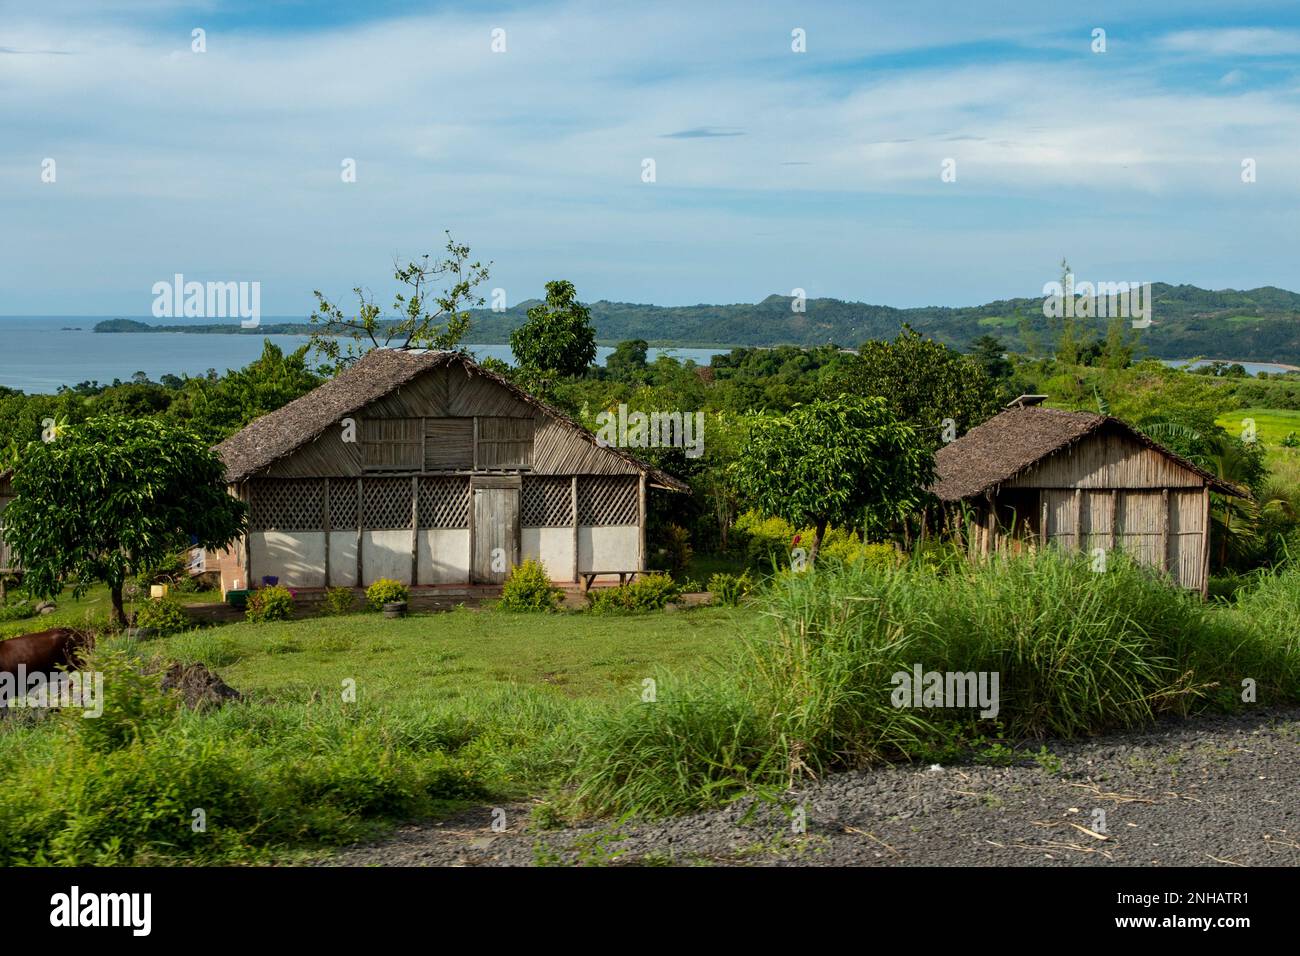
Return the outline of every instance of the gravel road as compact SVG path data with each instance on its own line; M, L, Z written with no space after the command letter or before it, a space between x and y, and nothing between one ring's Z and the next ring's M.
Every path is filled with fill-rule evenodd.
M787 795L785 810L773 803L743 804L659 823L617 826L609 821L586 827L545 831L530 826L530 804L503 805L505 829L493 832L493 807L478 808L438 822L402 827L380 844L344 848L327 862L337 865L442 866L603 864L892 866L901 865L1117 865L1294 866L1300 864L1300 707L1233 717L1162 723L1144 731L1082 741L1047 741L1051 759L1021 761L1009 766L896 766L836 775Z

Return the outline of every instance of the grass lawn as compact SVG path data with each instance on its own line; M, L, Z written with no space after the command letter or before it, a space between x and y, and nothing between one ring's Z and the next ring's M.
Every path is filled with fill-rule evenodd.
M1300 436L1300 411L1265 408L1247 408L1225 413L1216 420L1233 436L1242 435L1243 419L1253 419L1258 440L1265 445L1265 460L1270 470L1278 479L1287 483L1294 483L1300 479L1300 448L1289 448L1282 445L1282 441L1291 431Z
M70 588L55 598L56 610L49 614L23 619L0 622L0 640L56 627L102 627L107 625L110 609L109 591L105 585L97 584L92 587L80 598L74 598ZM218 590L177 595L184 603L213 602L221 600ZM28 597L25 593L10 587L8 601L13 604ZM129 602L126 610L132 611Z
M753 612L722 608L700 608L687 611L623 616L597 616L584 613L522 614L467 610L421 614L394 621L372 613L261 624L237 623L144 642L140 648L184 660L200 660L219 672L228 683L255 699L272 697L282 701L309 700L314 693L335 697L344 679L355 680L358 700L420 699L431 703L466 697L503 685L532 688L570 698L638 699L642 681L664 667L687 673L715 653L727 650L743 627L753 625Z

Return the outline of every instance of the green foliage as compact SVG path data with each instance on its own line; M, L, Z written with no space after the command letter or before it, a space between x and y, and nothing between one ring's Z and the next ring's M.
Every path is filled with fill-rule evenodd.
M643 338L618 342L613 351L605 360L605 369L610 378L623 382L638 383L644 381L647 375L647 358L648 342Z
M12 480L16 497L6 511L6 539L18 554L26 571L25 586L36 595L54 596L70 581L77 596L94 580L104 580L111 589L114 622L122 622L122 587L128 576L164 561L179 537L195 539L199 548L224 549L245 527L245 506L226 492L223 463L194 432L150 419L129 420L100 417L66 428L52 441L29 444Z
M101 719L83 719L77 710L34 730L23 747L0 744L0 770L12 784L0 791L0 864L115 865L169 862L265 862L270 854L292 846L345 843L373 837L381 820L423 817L486 794L481 761L472 756L487 729L482 722L453 740L437 733L441 725L452 726L451 713L432 716L427 711L390 714L340 706L266 705L257 707L229 706L203 714L183 712L174 695L161 692L157 675L143 675L136 661L119 656L98 659L95 667L105 673L106 709ZM205 811L206 828L192 826L196 807Z
M916 661L933 671L999 673L998 739L1075 736L1145 725L1164 714L1186 715L1228 705L1219 688L1239 688L1243 674L1257 680L1260 702L1300 701L1300 637L1290 623L1300 611L1300 569L1271 576L1230 610L1209 607L1117 553L1104 573L1092 572L1090 560L1051 552L956 568L941 577L912 564L898 569L837 564L800 574L778 575L764 595L764 617L772 626L750 632L735 657L688 680L659 680L657 702L594 718L572 777L582 804L590 811L658 814L721 804L744 788L785 790L801 778L887 759L923 759L963 738L978 749L987 742L990 724L968 709L896 707L892 698L895 673L910 673Z
M181 604L171 596L143 600L137 607L134 622L137 628L148 628L163 636L192 628L194 624Z
M595 334L589 310L577 300L574 284L566 279L546 283L546 302L528 309L526 322L510 334L511 350L520 368L547 376L571 377L583 374L594 361L596 355Z
M24 599L0 606L0 622L28 619L35 616L36 612L34 603Z
M266 338L261 357L242 369L228 371L224 377L210 379L201 377L186 379L167 412L168 417L189 426L205 438L215 442L232 434L256 418L276 410L317 387L324 380L307 367L308 346L304 345L286 356L280 347Z
M747 570L738 575L720 572L713 574L708 581L707 589L712 595L715 603L725 606L737 606L755 590L755 584Z
M515 612L544 612L555 611L564 591L552 585L546 567L539 561L531 558L512 568L503 586L501 597L497 605L500 610Z
M78 741L89 751L102 755L139 742L151 733L159 723L174 717L178 706L177 698L164 694L161 689L162 672L145 673L136 659L120 649L97 649L88 653L84 661L83 671L103 674L103 714L94 718L85 718L81 709L60 710L60 717Z
M366 595L368 606L375 610L381 610L386 603L396 603L409 601L409 590L407 586L393 579L381 578L367 588Z
M286 587L277 585L258 588L249 595L245 615L249 622L260 623L290 619L293 615L295 600L293 593Z
M358 301L357 315L350 317L318 291L314 292L319 306L309 319L312 327L310 347L325 359L324 369L333 371L350 365L368 351L377 347L448 349L459 347L470 327L470 309L486 302L474 289L489 278L491 263L470 262L470 246L455 242L448 231L444 257L431 260L429 254L394 267L394 279L400 284L391 308L400 318L383 319L380 307L359 287L352 289ZM430 288L441 282L441 290Z
M333 587L326 590L322 603L322 612L329 615L343 615L349 613L355 608L356 598L352 589L347 587Z
M1006 346L993 335L984 334L975 339L968 348L971 358L983 369L986 376L993 380L1008 378L1012 373L1013 369L1005 354L1007 350Z
M679 595L681 589L668 575L653 573L641 577L629 584L606 588L595 588L586 593L590 612L598 614L640 612L661 610Z
M173 584L188 577L186 556L177 550L165 555L155 564L140 571L134 578L135 587L144 594L148 594L150 586L157 583Z
M694 554L690 544L690 534L686 529L675 523L670 523L660 527L656 536L655 554L660 566L672 575L679 575L685 570Z
M916 428L922 441L933 450L942 444L946 420L951 420L958 435L996 413L1000 406L998 388L980 364L906 327L893 342L872 340L861 345L857 362L850 362L834 380L840 390L851 395L881 397L902 421Z
M857 526L872 530L887 528L919 509L934 473L932 452L913 426L899 422L881 397L844 397L831 401L820 401L796 408L788 414L759 420L733 468L735 484L760 512L784 518L793 525L814 527L809 559L815 560L827 525Z

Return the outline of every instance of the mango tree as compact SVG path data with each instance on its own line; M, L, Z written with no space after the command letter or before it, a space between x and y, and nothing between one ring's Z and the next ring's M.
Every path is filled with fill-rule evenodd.
M26 587L40 597L53 597L69 585L78 597L97 579L109 585L112 624L124 624L123 587L127 578L161 562L182 543L213 549L225 548L245 530L245 506L227 493L222 462L201 438L184 428L152 419L128 419L100 416L58 431L49 442L32 442L20 456L13 478L14 498L5 513L7 539L22 565Z
M828 526L879 528L902 520L920 508L933 477L933 458L928 440L916 427L899 421L883 397L843 396L798 406L785 415L761 417L753 427L747 444L732 468L738 490L761 512L786 519L797 528L811 526L816 530L808 559L814 563Z

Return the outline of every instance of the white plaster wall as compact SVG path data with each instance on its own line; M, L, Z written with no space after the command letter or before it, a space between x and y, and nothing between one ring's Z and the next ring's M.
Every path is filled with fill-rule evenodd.
M329 541L330 569L330 586L337 586L355 587L357 583L356 564L357 541L355 530L330 532Z
M363 559L363 585L367 586L382 578L387 578L407 584L411 584L411 530L367 530L362 533Z
M552 581L572 582L573 561L573 533L571 528L533 528L523 527L521 531L521 561L531 558L539 560L545 566Z
M260 585L263 576L277 576L281 585L296 587L324 587L325 532L250 532L251 564L248 585Z
M579 570L605 572L639 570L639 532L637 526L615 526L603 527L579 526Z
M462 584L470 582L470 567L469 534L468 529L431 529L419 531L418 550L418 578L420 584Z

